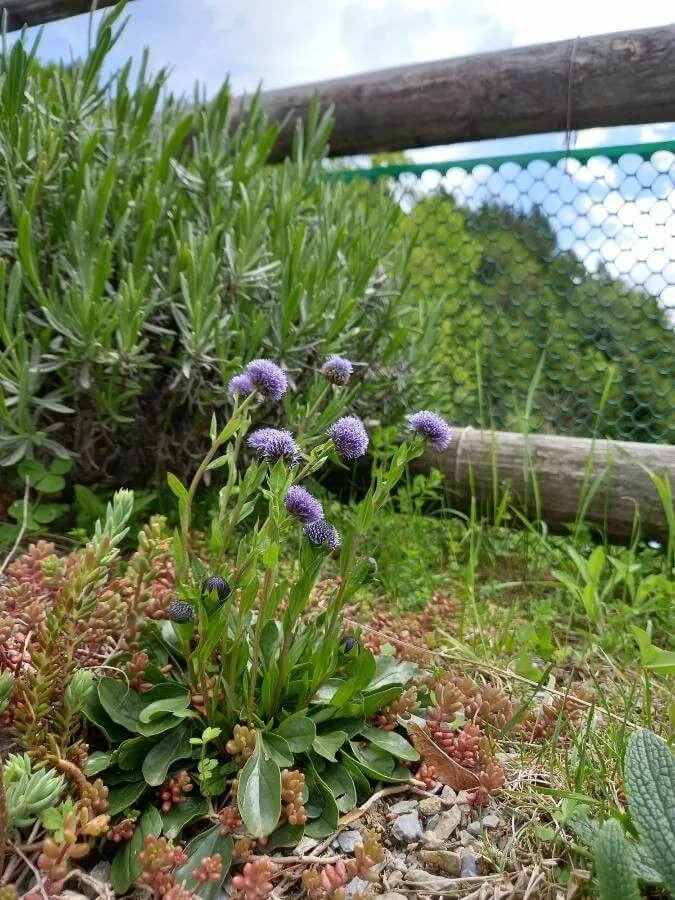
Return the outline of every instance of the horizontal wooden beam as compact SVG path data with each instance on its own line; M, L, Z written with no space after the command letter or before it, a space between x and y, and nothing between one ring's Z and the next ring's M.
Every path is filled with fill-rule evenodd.
M533 520L538 514L554 533L565 533L591 491L595 489L586 511L585 521L596 526L611 539L620 543L629 543L632 537L636 513L639 513L643 536L667 542L668 538L668 521L662 501L647 471L675 483L675 446L630 442L621 442L540 434L526 436L518 433L487 431L466 427L455 432L448 450L442 453L430 452L413 464L419 472L436 467L445 475L454 508L470 511L472 493L476 495L483 508L490 509L496 496L498 503L504 490L508 490L512 506Z
M265 92L262 101L272 118L287 122L271 157L275 162L289 153L295 120L305 117L312 96L317 95L322 105L334 107L335 125L331 139L330 156L347 156L538 133L675 120L675 25L589 37L388 69L350 77ZM241 98L240 112L246 109L247 98Z
M0 10L7 9L8 22L7 27L8 31L19 30L25 26L29 27L90 12L92 7L92 0L0 0ZM118 0L98 0L97 7L99 9L114 5Z

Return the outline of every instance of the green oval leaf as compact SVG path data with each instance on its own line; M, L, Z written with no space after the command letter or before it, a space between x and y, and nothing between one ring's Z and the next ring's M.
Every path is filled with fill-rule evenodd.
M162 815L162 830L164 835L169 839L175 839L180 833L183 827L191 821L208 816L210 809L208 801L201 797L194 797L190 796L184 803L174 804L169 812Z
M356 742L350 742L350 749L353 756L353 760L364 774L371 779L393 783L404 783L410 779L410 772L402 765L397 763L391 755L370 745L361 748Z
M313 749L318 755L331 762L336 762L335 755L342 745L348 740L348 736L346 732L339 730L323 734L318 734L314 740L312 746Z
M275 830L270 836L266 845L266 850L270 852L275 849L280 848L293 848L299 843L303 836L305 828L305 825L291 825L286 823Z
M309 806L315 808L316 812L313 818L305 824L305 834L315 839L321 839L332 833L337 829L339 818L339 809L332 792L328 786L318 774L312 765L307 774L307 786L309 794Z
M636 877L633 872L629 846L618 822L613 818L604 823L598 834L594 847L596 869L602 900L641 900Z
M189 741L188 733L186 727L181 727L172 731L153 747L147 755L142 766L143 777L150 786L159 786L165 781L169 769L173 763L180 759L188 758L192 755L193 749Z
M258 732L254 751L242 770L238 783L237 800L240 815L250 834L255 838L266 837L275 829L281 813L281 776L279 767L266 750Z
M356 806L357 800L356 786L352 777L344 765L338 764L327 766L321 776L331 791L339 808L340 812L345 813L350 811Z
M393 731L387 731L368 727L364 727L360 730L360 734L375 746L388 752L397 758L409 761L418 761L421 755L404 737Z
M128 809L134 805L147 789L147 785L142 780L110 789L108 797L108 808L105 813L113 816Z
M302 711L291 716L283 720L274 732L284 738L292 752L296 754L304 752L310 749L316 735L316 728L314 722Z
M57 493L63 490L65 486L65 479L58 475L47 474L46 476L38 481L35 486L36 490L42 493Z
M185 717L180 714L188 709L190 699L188 694L184 694L183 696L160 699L150 703L142 709L139 715L139 722L147 724L164 714L169 713L183 719Z
M376 672L376 662L372 653L368 650L364 650L347 663L347 680L341 684L330 699L330 706L341 707L369 685Z
M294 761L294 756L286 740L277 734L271 733L266 733L263 737L265 745L265 749L271 758L282 768L292 768Z
M157 742L156 737L148 737L140 736L122 742L118 747L116 753L116 761L121 770L127 771L140 770L147 755L152 748Z
M84 766L84 772L87 777L93 777L106 769L112 765L113 757L113 753L104 751L96 751L89 755Z
M174 873L178 884L185 882L185 887L204 900L215 900L224 881L230 869L233 849L232 837L220 835L220 827L218 825L194 837L186 846L184 852L188 858L186 863ZM220 855L222 863L222 878L218 883L209 882L202 884L194 879L192 875L199 867L203 859L216 854Z

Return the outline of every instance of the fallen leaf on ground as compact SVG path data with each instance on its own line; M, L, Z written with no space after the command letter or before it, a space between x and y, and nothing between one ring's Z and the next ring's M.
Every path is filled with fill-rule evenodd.
M408 722L407 729L414 746L420 754L424 763L433 767L437 778L457 791L474 789L479 786L479 780L476 774L465 768L452 759L433 739L429 733L413 722Z

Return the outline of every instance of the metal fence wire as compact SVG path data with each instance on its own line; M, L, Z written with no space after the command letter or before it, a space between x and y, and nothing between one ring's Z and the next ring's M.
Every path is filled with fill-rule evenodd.
M675 442L675 142L427 164L393 165L331 173L333 177L367 180L392 193L404 212L401 229L413 242L411 260L413 296L419 304L432 304L440 313L434 345L440 376L438 401L458 425L479 423L502 429L553 431L560 434L606 436L624 440Z

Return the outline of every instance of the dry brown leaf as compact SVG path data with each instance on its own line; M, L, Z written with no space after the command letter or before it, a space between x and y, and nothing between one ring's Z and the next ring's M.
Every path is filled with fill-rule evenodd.
M429 733L413 722L409 722L406 727L415 748L419 753L424 763L433 767L437 778L457 791L474 789L479 786L479 779L474 773L460 765L439 747Z

